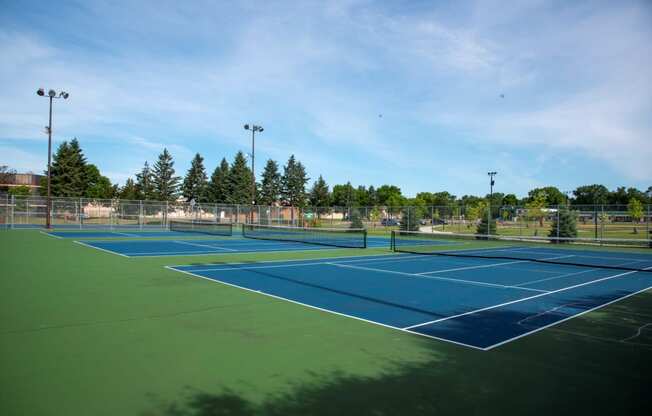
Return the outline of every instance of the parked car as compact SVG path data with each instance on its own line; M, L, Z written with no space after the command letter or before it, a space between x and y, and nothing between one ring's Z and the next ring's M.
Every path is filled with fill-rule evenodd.
M381 221L381 225L386 226L400 226L400 222L395 219L391 218L383 218Z

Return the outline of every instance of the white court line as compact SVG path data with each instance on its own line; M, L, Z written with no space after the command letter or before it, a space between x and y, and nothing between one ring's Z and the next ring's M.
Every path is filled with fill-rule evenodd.
M364 261L366 257L370 260L378 260L382 258L389 258L394 257L403 259L408 257L413 258L424 258L424 256L420 255L409 256L404 254L394 253L389 254L376 254L360 255L348 256L326 257L311 259L285 259L267 260L260 262L256 262L256 264L286 262L295 262L315 260L343 259L354 258L358 261ZM225 265L252 264L248 262L230 262L228 263L218 263L212 265L218 266ZM193 266L186 264L181 265L170 265L171 268ZM219 268L211 270L220 270ZM206 265L210 267L210 264Z
M222 267L199 269L192 269L193 272L227 271L240 270L262 269L271 268L296 267L300 266L327 265L332 265L336 264L326 261L319 261L321 260L338 259L339 257L333 258L312 259L292 260L293 261L305 261L309 263L290 264L272 265L270 266L266 265L242 267ZM354 260L346 260L340 261L337 263L366 262L375 259L356 259ZM224 265L235 264L250 264L248 263L227 263ZM181 265L179 266L170 266L173 267L186 267L189 265ZM287 260L277 260L282 262ZM316 260L311 263L310 260ZM348 257L340 257L344 259Z
M98 250L103 252L121 256L124 257L129 258L131 257L117 252L112 251L98 247L93 246L77 240L74 241L74 243L79 244L83 246Z
M537 289L526 288L503 285L484 282L461 279L447 278L435 276L428 276L417 274L394 271L388 270L343 264L333 263L323 263L339 267L350 268L385 273L395 274L426 279L441 280L464 284L468 284L502 288L513 288L521 290L549 293L548 291Z
M445 273L455 271L475 269L483 268L487 268L500 266L520 263L529 262L528 260L518 260L520 261L515 261L499 263L484 265L471 266L454 268L450 269L439 270L428 272L416 273L416 275L426 275L441 273Z
M516 287L532 284L538 283L546 281L553 280L557 279L581 274L601 270L599 269L586 269L588 270L584 270L577 272L567 273L547 278L540 279L517 284Z
M58 239L63 239L63 237L51 234L47 232L41 231L38 232L44 235Z
M561 259L565 258L576 257L576 255L562 255L564 256L548 257L550 258L537 259L540 260L547 261Z
M396 263L407 260L422 260L431 259L433 258L420 255L407 256L402 254L376 254L374 255L350 256L327 257L310 259L269 260L261 262L255 262L260 266L236 267L231 268L223 266L243 264L252 264L239 262L216 264L214 268L192 269L192 271L199 271L204 272L209 271L232 270L240 270L257 269L271 267L275 268L280 267L291 267L305 265L329 264L329 260L338 260L338 264L358 262L387 263ZM291 262L310 262L312 259L315 262L309 263L267 266L263 265L266 263ZM191 265L181 265L169 266L172 267L194 267ZM354 258L352 260L340 260L340 259Z
M510 342L543 330L555 325L560 324L571 319L581 316L585 314L607 306L614 303L646 291L652 289L652 286L645 288L640 290L623 296L608 302L589 309L580 313L569 316L568 317L533 330L489 346L484 348L485 352L495 348ZM634 271L629 273L635 273Z
M598 279L567 287L528 297L491 306L446 317L405 327L404 329L413 329L419 327L441 322L448 320L489 310L512 304L521 302L564 291L587 285L635 273L637 271L630 271Z
M134 237L138 238L141 236L134 234L122 233L120 232L112 231L111 234L114 234L129 237Z
M304 303L298 301L257 290L252 289L215 279L195 274L187 271L176 269L170 266L164 266L165 268L189 275L195 277L207 280L214 283L217 283L255 293L261 295L267 296L272 298L289 302L309 308L345 317L388 328L428 338L446 342L478 350L484 350L484 349L476 346L460 342L407 330L402 328L369 320L352 315L347 314Z
M228 251L239 251L236 249L226 248L218 246L214 246L210 245L195 243L180 241L175 240L171 240L173 243L189 245L189 246L193 246L206 248L223 250Z

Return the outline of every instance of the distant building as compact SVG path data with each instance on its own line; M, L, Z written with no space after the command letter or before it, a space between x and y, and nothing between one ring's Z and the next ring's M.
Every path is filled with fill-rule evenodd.
M7 173L0 175L0 192L5 192L14 187L22 186L26 186L30 188L30 194L38 194L41 180L45 176L43 175L28 173Z

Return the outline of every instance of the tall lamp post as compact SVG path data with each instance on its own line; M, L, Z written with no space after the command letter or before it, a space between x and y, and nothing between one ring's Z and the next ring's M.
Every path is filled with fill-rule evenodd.
M70 96L67 92L62 91L58 93L54 90L50 89L46 96L44 88L40 88L36 91L38 96L49 98L49 123L46 129L48 136L48 154L47 177L47 192L46 225L47 230L51 228L51 157L52 153L51 148L52 126L52 107L53 99L57 99L61 98L66 99Z
M488 210L487 235L490 235L491 213L492 208L493 192L493 187L495 183L494 176L497 175L497 172L493 171L487 173L490 178L490 196Z
M245 130L251 130L252 138L251 166L252 174L252 190L251 188L252 196L252 204L250 216L250 223L254 223L254 207L256 202L255 199L256 192L255 177L255 133L257 132L261 133L265 130L262 126L245 124L244 127Z

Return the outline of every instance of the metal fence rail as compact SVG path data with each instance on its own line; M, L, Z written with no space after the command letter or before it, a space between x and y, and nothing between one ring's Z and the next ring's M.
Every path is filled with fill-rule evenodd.
M219 222L321 227L338 228L359 225L358 221L369 230L392 230L406 222L416 226L420 231L469 233L476 233L478 224L484 216L496 221L497 234L505 235L547 235L552 225L559 215L559 207L529 208L522 206L492 206L490 210L461 204L438 206L309 207L271 206L203 203L191 204L183 202L124 200L106 200L83 198L57 198L52 199L51 223L54 228L92 229L136 228L141 229L166 229L171 219L198 219ZM570 209L577 218L578 237L605 238L649 238L652 220L652 205L644 205L639 217L634 219L626 205L570 205ZM0 193L0 228L32 228L45 226L46 198L33 196L21 197Z

